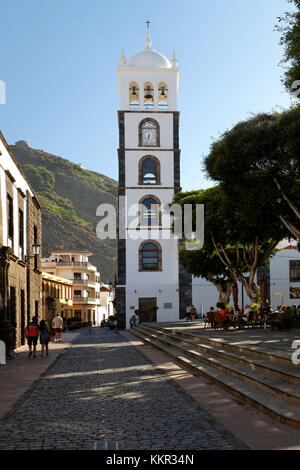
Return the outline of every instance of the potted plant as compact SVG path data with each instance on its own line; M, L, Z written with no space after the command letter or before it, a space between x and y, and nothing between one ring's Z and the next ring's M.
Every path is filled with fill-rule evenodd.
M111 330L115 330L117 326L117 316L115 315L111 315L108 317L109 323L109 329Z

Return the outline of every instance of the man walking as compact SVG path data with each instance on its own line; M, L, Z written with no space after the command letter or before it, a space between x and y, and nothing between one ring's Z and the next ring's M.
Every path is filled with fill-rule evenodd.
M29 357L32 357L32 345L33 347L33 358L36 358L36 348L38 340L39 334L39 330L38 321L37 317L34 316L28 326L26 327L25 334L28 341L29 353Z
M52 328L54 329L55 333L55 342L61 342L61 335L63 328L64 325L63 320L60 316L58 312L55 318L54 316L54 318L52 322Z

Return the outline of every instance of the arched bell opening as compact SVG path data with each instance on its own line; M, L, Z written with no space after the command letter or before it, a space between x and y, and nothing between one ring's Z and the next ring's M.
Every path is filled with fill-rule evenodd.
M154 88L152 83L150 82L146 82L144 85L144 108L148 110L150 110L154 108Z
M137 82L132 82L130 83L129 92L129 105L130 109L139 109L140 107L140 91L139 86Z
M168 86L166 82L162 82L159 84L158 91L158 109L161 110L167 110L168 108Z

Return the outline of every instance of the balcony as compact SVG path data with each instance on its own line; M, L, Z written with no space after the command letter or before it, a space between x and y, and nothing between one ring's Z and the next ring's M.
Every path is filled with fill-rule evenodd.
M76 285L84 285L88 286L95 287L96 283L95 281L84 279L85 280L81 279L73 279L73 284Z
M80 303L95 304L100 305L100 299L92 297L75 297L74 296L73 303Z
M58 261L56 262L57 266L68 266L83 267L87 267L92 266L87 262L69 261Z

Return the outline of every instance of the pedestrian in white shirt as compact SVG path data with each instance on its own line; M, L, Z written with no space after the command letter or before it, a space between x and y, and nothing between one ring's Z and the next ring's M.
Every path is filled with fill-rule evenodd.
M58 312L55 318L54 316L54 318L52 322L52 326L55 332L55 341L57 342L61 342L61 335L63 328L64 325L63 320L60 316Z

